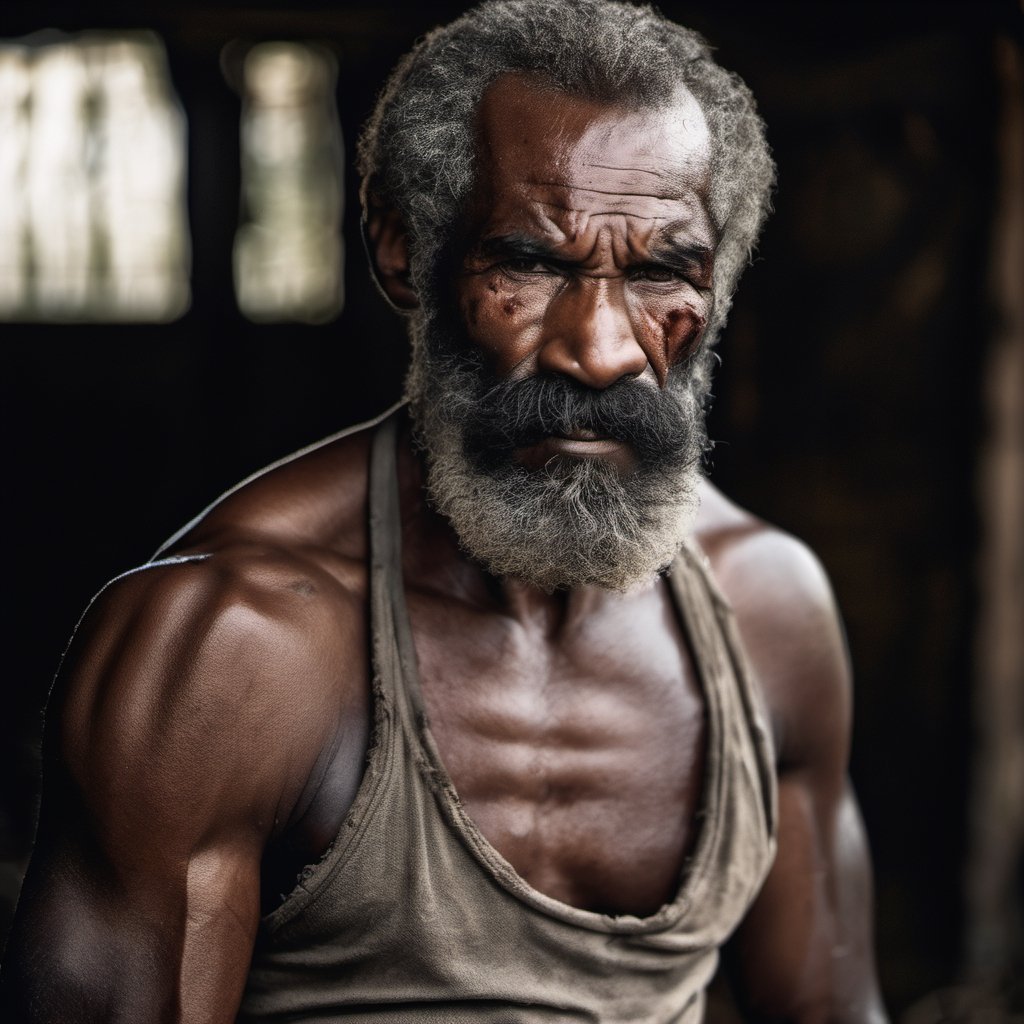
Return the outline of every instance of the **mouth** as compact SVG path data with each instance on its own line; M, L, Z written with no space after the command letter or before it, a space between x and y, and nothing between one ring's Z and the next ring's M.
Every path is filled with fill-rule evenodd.
M623 473L631 472L636 466L636 458L629 443L586 429L578 428L569 432L548 436L537 442L519 449L516 454L517 461L529 469L542 469L555 459L593 459L607 462Z

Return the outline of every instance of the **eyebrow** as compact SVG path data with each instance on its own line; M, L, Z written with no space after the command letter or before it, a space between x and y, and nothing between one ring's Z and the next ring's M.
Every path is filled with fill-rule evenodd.
M697 265L703 273L709 271L713 263L714 255L714 249L701 243L690 241L685 241L668 237L659 240L652 245L650 251L651 258L669 265L690 267Z
M551 245L533 236L518 232L512 232L484 239L474 249L480 255L486 257L511 256L542 259L553 262L566 262L564 257L560 256Z
M510 232L483 239L475 248L476 254L485 258L512 257L536 259L554 264L565 265L571 263L550 244L534 236L520 232ZM704 274L709 273L713 265L714 249L702 243L665 237L652 244L648 259L641 262L658 262L674 268L685 269L696 267Z

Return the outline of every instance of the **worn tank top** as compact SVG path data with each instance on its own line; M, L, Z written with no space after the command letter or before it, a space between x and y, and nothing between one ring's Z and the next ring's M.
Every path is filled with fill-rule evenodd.
M398 423L393 415L378 428L372 448L370 485L371 593L374 729L362 783L350 812L327 854L303 871L296 890L263 920L238 1021L352 1021L379 1024L537 1024L548 1021L636 1024L701 1021L706 987L716 970L719 947L737 925L761 885L775 852L775 778L769 736L729 607L711 580L702 557L691 544L684 546L668 578L702 686L707 710L706 762L697 836L674 899L649 917L611 916L566 905L532 888L482 835L461 805L432 738L418 686L416 660L403 589L395 450Z

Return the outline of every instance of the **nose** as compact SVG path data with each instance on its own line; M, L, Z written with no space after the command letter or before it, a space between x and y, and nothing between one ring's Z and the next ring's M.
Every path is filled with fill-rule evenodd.
M601 390L623 378L640 376L648 366L648 358L638 341L629 315L622 284L614 279L581 277L571 281L550 304L544 326L544 339L538 356L539 370L572 377L591 388Z

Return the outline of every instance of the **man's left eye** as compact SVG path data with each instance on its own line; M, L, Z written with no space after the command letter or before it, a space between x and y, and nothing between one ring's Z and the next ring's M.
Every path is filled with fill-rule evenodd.
M682 280L682 275L677 271L669 267L661 266L645 266L637 269L633 274L634 278L655 283L667 283Z

